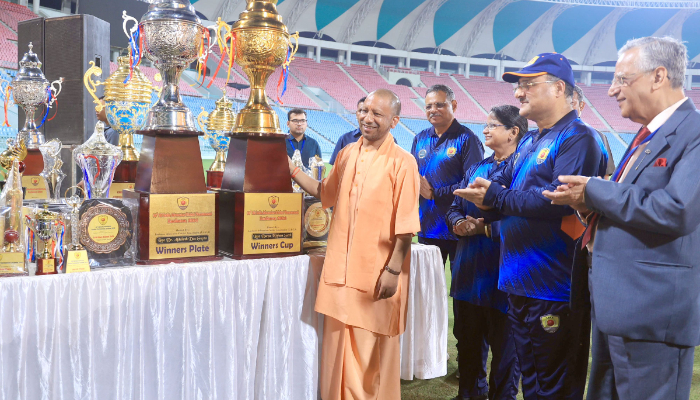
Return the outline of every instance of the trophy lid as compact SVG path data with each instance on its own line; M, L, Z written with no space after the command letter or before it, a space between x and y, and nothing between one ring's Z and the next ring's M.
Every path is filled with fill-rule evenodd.
M124 82L130 74L129 56L122 56L118 58L118 69L104 81L104 85L105 101L123 101L151 103L152 84L138 66L134 67L132 77L125 86Z
M98 120L94 132L89 139L82 144L76 147L73 152L74 158L80 166L82 159L94 156L99 157L108 156L116 160L116 164L118 164L122 161L123 154L122 150L117 146L113 145L107 141L104 135L104 123Z
M207 125L208 130L213 131L229 131L233 128L235 115L232 108L233 104L225 95L215 102L216 106L215 110L212 111L208 118Z
M189 0L165 0L163 1L159 1L149 6L149 10L141 19L141 23L149 21L168 20L183 20L198 24L202 24Z
M38 58L37 54L32 51L33 45L30 41L29 46L29 51L25 53L22 59L19 63L19 70L14 80L15 81L47 81L41 69L42 63Z
M232 29L251 28L256 28L279 29L288 34L287 26L282 22L282 18L275 7L279 0L262 0L252 1L248 0L246 9L239 16L239 20L233 24Z
M52 221L57 219L57 213L49 211L48 206L48 204L43 204L44 208L40 211L37 210L35 213L35 219L39 221Z

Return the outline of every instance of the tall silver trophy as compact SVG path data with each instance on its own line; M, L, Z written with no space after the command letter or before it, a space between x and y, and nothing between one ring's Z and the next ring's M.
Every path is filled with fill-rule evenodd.
M122 160L123 156L123 152L120 148L109 143L104 136L104 123L98 122L95 128L93 135L83 144L77 147L73 151L73 157L75 161L80 167L82 171L88 199L104 199L109 197L109 191L114 175L116 168Z
M32 51L33 46L31 42L28 46L30 50L23 57L19 64L19 70L15 78L10 84L12 91L14 102L24 110L26 117L24 127L19 131L18 138L23 139L28 149L38 149L41 144L45 141L43 134L37 130L35 118L35 110L42 105L50 106L61 91L63 78L61 78L50 83L46 78L41 70L42 63L38 58L37 54Z
M39 174L45 180L49 194L50 203L59 203L60 189L61 184L66 175L61 169L63 163L60 157L60 155L62 144L59 139L53 139L38 146L44 160L44 170Z
M182 72L204 52L209 50L203 48L205 28L196 14L194 9L188 0L168 0L157 2L149 6L149 10L141 19L139 26L143 34L143 46L144 56L153 62L160 72L163 78L163 87L159 99L151 109L142 130L197 131L194 116L181 99L178 86Z

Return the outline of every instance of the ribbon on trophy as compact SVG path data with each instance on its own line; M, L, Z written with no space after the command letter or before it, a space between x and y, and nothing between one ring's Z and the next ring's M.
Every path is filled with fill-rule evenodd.
M208 59L210 53L213 46L211 42L211 37L208 28L204 30L204 36L201 37L201 41L200 52L197 59L197 68L198 74L197 81L199 81L201 75L202 80L198 87L199 89L204 84L206 77L206 66ZM206 38L206 45L203 43ZM193 84L189 86L195 86Z
M10 127L10 125L8 119L8 105L9 99L11 92L11 86L8 84L5 91L4 104L4 114L5 114L3 126Z
M50 87L47 88L48 94L48 96L49 100L47 106L46 104L46 109L43 117L41 123L37 126L36 130L42 127L46 121L48 116L51 105L55 99Z
M61 226L60 233L57 233L56 238L53 242L51 252L57 260L56 268L59 272L63 270L64 261L63 248L63 244L65 232L65 226L64 222L59 220L55 223ZM58 248L58 252L56 251Z
M289 36L289 41L286 58L282 65L282 69L277 85L277 101L281 104L285 104L281 101L281 97L286 93L289 73L289 67L290 63L294 60L294 56L298 50L299 44L299 33L297 32L294 34ZM283 85L282 93L280 94L279 90L282 83ZM296 39L296 43L292 43L292 39Z
M235 34L231 31L231 27L219 17L216 26L207 27L207 31L212 28L216 29L216 42L218 45L221 53L220 60L215 71L211 76L207 88L210 88L220 69L225 59L228 57L227 78L224 86L226 86L230 80L231 72L235 58L236 41ZM221 33L222 29L226 31L226 34L222 36ZM230 45L226 44L230 41ZM214 43L210 46L213 47Z
M138 21L134 18L128 15L124 9L122 16L123 20L123 30L129 40L129 58L130 72L128 77L124 81L124 86L132 79L134 68L140 64L142 56L143 40L143 35ZM133 21L135 25L127 32L127 24L129 21Z
M27 224L25 236L25 243L27 243L26 250L26 259L30 262L34 262L35 250L34 233L29 226L29 223L31 219L27 214L26 216Z

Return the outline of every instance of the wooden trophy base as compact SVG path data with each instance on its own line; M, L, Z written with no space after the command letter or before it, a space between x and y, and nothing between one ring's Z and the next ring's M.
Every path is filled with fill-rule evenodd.
M37 268L36 269L35 275L49 275L58 273L56 267L55 258L49 258L45 259L41 258L36 258L36 264Z
M124 198L134 198L139 202L138 221L138 241L137 264L146 265L176 262L180 263L219 260L223 258L218 255L218 219L219 211L218 194L207 192L203 171L201 170L202 161L198 138L201 133L195 131L177 132L160 130L136 132L144 136L137 171L135 190L123 190Z
M109 198L123 198L123 190L128 189L134 189L136 180L138 161L122 161L117 167L114 174L114 178L110 189Z
M303 197L303 193L248 193L223 189L218 191L221 207L227 211L219 215L219 249L221 253L235 259L249 259L294 256L302 254L302 217L301 213Z
M259 136L240 134L235 134L231 138L221 190L219 190L221 206L226 211L220 215L219 232L219 247L222 253L236 259L283 257L301 254L302 194L293 192L284 135Z
M207 185L208 189L217 189L221 188L224 172L222 171L207 171Z

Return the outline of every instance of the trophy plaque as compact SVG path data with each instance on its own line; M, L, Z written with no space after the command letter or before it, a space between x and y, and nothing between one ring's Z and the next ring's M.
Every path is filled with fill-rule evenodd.
M182 72L195 60L203 61L207 51L205 47L205 29L188 0L162 0L152 3L140 21L139 30L142 34L144 55L156 65L164 79L160 97L147 114L145 125L138 133L144 135L134 191L124 190L124 197L134 199L138 202L138 263L145 264L218 260L217 224L218 220L218 194L208 193L201 167L202 161L198 137L204 133L197 130L193 114L182 102L178 86Z
M204 128L206 133L205 138L216 153L215 160L207 171L207 184L208 188L220 188L222 181L225 168L226 156L229 147L230 139L228 136L233 128L234 118L234 113L232 109L232 102L226 98L225 89L221 89L224 93L221 99L216 101L216 108L210 114L203 110L198 117L200 128ZM205 124L203 118L207 119Z
M46 275L58 273L55 254L50 248L56 234L60 228L59 218L58 213L49 211L48 204L44 204L44 209L39 211L37 208L32 215L27 217L28 226L37 238L37 239L43 243L43 251L36 259L36 270L35 275Z
M80 244L80 227L79 210L86 196L85 191L78 186L73 186L83 192L83 199L78 195L68 196L68 192L71 188L67 188L63 203L70 207L70 225L71 243L67 248L65 273L84 272L90 272L90 266L87 251Z
M219 193L223 208L235 212L222 214L220 220L219 248L224 253L234 258L252 258L296 255L302 253L302 193L293 193L288 165L285 141L286 135L281 131L278 117L267 101L265 86L268 79L278 66L287 65L292 56L290 35L276 8L277 0L248 0L246 8L231 29L236 38L236 61L247 75L251 84L251 92L247 104L235 117L221 189Z
M32 51L33 45L29 43L29 50L19 63L19 69L15 78L11 81L10 85L15 103L23 109L26 117L24 126L19 132L17 138L23 140L27 148L27 155L24 161L26 166L22 180L22 184L26 189L25 199L48 199L48 194L44 181L40 174L44 168L42 155L38 147L45 142L43 133L38 130L45 121L45 116L39 127L36 126L35 117L36 109L42 105L46 107L47 111L61 91L63 78L50 83L46 78L41 70L42 64L38 58L37 54Z
M0 276L9 276L28 275L28 270L26 264L24 237L19 233L23 231L23 222L22 211L23 193L21 182L20 162L26 155L26 147L21 139L18 144L11 145L8 149L0 158L0 165L8 171L6 183L0 195L0 206L4 207L0 212L0 223L2 223L2 246L0 252Z
M83 144L74 148L73 155L75 162L81 167L87 198L79 205L78 226L76 230L80 243L87 252L91 267L102 267L134 264L131 250L133 239L134 222L131 208L125 199L109 199L110 187L115 171L122 160L123 154L120 148L107 142L104 136L104 126L103 122L98 122L92 136Z
M332 212L330 209L324 209L320 200L308 194L304 196L304 250L321 247L326 247L331 222ZM326 169L325 164L319 156L310 157L309 164L310 176L319 181L323 179Z

